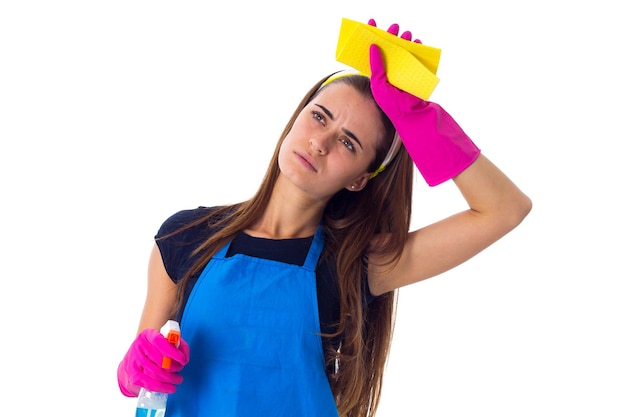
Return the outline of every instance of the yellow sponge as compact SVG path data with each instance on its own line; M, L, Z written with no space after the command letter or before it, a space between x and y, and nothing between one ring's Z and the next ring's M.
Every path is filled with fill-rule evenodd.
M436 75L441 53L440 49L428 46L404 39L379 28L366 24L343 18L336 50L336 59L370 77L369 50L370 46L373 42L380 48L384 59L388 80L393 85L425 100L429 98L439 81Z

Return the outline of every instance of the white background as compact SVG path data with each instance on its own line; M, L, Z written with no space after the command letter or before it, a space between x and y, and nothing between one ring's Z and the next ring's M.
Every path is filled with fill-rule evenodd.
M123 397L117 389L116 367L134 337L144 297L147 261L154 234L164 218L183 208L235 202L249 198L257 189L281 130L304 92L319 78L344 67L333 59L341 17L364 21L373 16L383 28L396 22L442 52L438 85L431 98L444 106L489 157L533 199L534 209L521 226L486 251L449 273L401 290L396 333L385 382L379 416L626 416L626 369L624 233L624 66L622 58L626 38L619 3L607 0L591 2L553 0L517 2L442 0L419 3L404 0L368 1L262 2L130 1L3 1L0 5L0 181L2 364L2 407L14 416L53 415L134 416L135 400ZM414 221L416 228L465 208L451 183L430 189L416 177Z

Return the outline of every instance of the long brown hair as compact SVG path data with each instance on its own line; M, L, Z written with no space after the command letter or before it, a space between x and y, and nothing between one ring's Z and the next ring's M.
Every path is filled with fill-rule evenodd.
M406 241L410 223L413 179L413 164L403 145L393 161L382 173L370 180L364 189L358 192L342 190L332 197L324 211L322 222L325 234L325 245L323 255L335 258L340 292L340 319L336 326L336 332L322 337L340 337L340 346L325 353L328 364L336 370L329 379L341 417L359 417L374 416L379 403L383 377L394 327L397 291L388 292L367 303L364 285L367 279L368 255L374 253L393 262L398 259ZM310 89L301 101L281 134L263 181L255 195L245 202L223 207L185 226L182 230L202 224L216 226L216 232L196 249L197 260L178 283L177 312L182 306L186 284L192 276L199 274L219 248L234 238L237 233L253 225L260 217L268 203L279 174L278 156L281 145L301 111L326 85L339 82L348 84L365 96L374 100L370 89L369 78L361 75L350 75L337 78L325 84L328 77L324 77ZM381 109L380 113L385 131L369 170L373 172L380 166L390 147L395 133L393 126ZM377 240L376 246L370 245L374 236L385 237Z

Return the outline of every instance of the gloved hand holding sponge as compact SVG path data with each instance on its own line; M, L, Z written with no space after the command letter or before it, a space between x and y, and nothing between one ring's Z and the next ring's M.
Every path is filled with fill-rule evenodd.
M392 121L404 145L419 171L430 186L434 186L454 177L471 165L481 152L455 121L440 105L420 98L391 85L388 81L385 68L385 60L381 49L375 44L370 44L371 89L376 102ZM397 35L400 27L394 24L389 27L388 32ZM411 32L407 31L400 36L407 42L411 42ZM375 27L375 21L371 18L368 24Z

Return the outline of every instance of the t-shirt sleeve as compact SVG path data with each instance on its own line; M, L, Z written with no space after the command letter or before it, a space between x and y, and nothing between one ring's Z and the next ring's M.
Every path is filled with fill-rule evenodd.
M174 233L182 227L207 214L209 209L205 207L200 207L196 209L178 211L163 222L155 236L155 241L159 249L166 271L174 283L178 282L193 264L194 260L191 255L194 249L202 242L203 238L201 231L204 228L198 227L193 227L180 232Z

